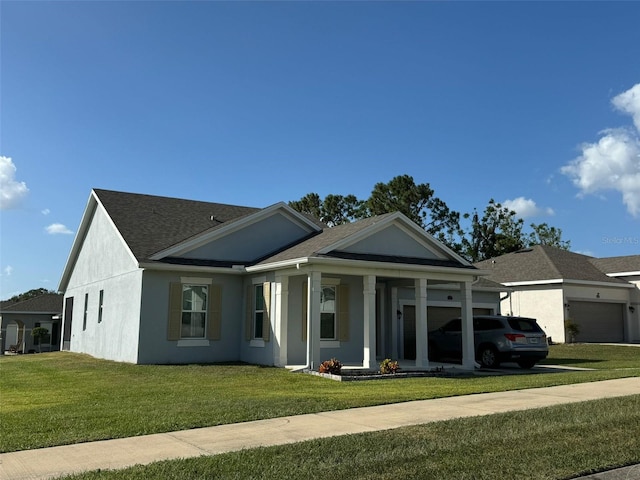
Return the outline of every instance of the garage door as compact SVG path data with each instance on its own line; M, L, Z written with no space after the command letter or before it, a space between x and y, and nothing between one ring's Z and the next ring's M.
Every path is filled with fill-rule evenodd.
M427 313L428 331L435 330L441 327L450 320L456 318L461 317L461 308L457 307L445 307L427 306ZM483 308L473 308L473 315L489 315L493 313L491 309Z
M576 341L581 342L624 342L624 331L623 308L622 304L596 302L589 302L569 301L570 307L570 319L579 326L580 332L576 337Z

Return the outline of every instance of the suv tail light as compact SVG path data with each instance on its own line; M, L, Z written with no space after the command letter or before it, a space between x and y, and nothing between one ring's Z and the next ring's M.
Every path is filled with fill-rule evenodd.
M520 334L506 333L505 336L509 341L517 343L526 343L527 341L526 337L524 334Z

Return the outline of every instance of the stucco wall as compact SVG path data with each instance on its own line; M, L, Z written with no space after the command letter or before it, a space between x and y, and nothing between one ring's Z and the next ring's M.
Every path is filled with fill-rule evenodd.
M240 360L239 347L243 322L242 309L243 300L242 277L236 275L212 274L187 274L179 272L165 272L146 270L143 277L140 340L138 363L145 364L155 364L213 363ZM222 287L221 324L220 340L208 340L204 346L181 346L186 342L168 341L169 297L170 282L179 282L189 278L202 278Z
M410 256L420 258L427 258L434 259L439 257L424 247L424 245L417 241L395 225L392 225L372 235L344 249L345 251L353 253L363 253L385 255L397 255L399 251L405 256Z
M349 285L349 340L340 342L340 348L329 348L321 345L320 354L321 361L327 360L333 357L338 358L343 364L362 365L363 359L363 348L364 342L362 326L364 313L363 300L363 278L358 276L326 275L322 278L339 279L341 285ZM302 307L303 283L307 281L307 275L289 277L289 300L288 304L289 312L287 352L288 364L295 365L306 365L306 340L302 340L302 328L303 318Z
M97 207L70 276L64 298L74 297L70 347L71 351L86 353L99 358L136 363L137 359L141 285L142 273L102 209ZM99 294L100 290L104 290L103 321L98 324ZM88 294L86 329L83 328L85 294Z
M518 287L518 291L513 291L508 298L502 301L501 306L501 310L504 315L510 315L529 317L537 319L538 323L548 336L555 342L565 342L564 321L564 301L562 289L560 285L552 286Z
M282 214L275 214L254 224L246 226L242 230L231 233L213 242L195 249L183 255L184 258L202 258L231 261L252 260L261 257L308 235L309 232Z

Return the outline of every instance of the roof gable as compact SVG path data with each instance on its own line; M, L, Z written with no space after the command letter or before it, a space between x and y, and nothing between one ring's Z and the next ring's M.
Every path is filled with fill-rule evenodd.
M318 257L329 257L356 260L362 260L460 267L471 267L469 263L442 244L399 212L395 212L333 227L323 229L321 233L282 251L261 261L260 266L303 258Z
M609 277L593 265L591 257L575 253L554 247L541 245L537 245L530 248L507 254L491 259L476 263L475 266L491 272L489 279L503 284L531 282L541 282L554 280L599 282L624 284L625 282Z
M279 203L272 206L203 232L152 256L151 260L161 260L165 257L180 258L195 260L200 259L210 261L228 262L242 264L253 264L256 260L319 232L322 228L307 217L294 210L284 203Z
M158 252L207 231L214 230L260 210L256 208L149 195L94 189L94 193L138 261L146 259Z

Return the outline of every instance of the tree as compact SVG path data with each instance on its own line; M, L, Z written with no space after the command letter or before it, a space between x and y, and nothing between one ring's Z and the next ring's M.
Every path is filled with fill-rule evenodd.
M546 245L556 247L565 250L570 250L570 241L562 240L562 230L544 223L537 225L533 223L529 226L534 230L529 234L528 241L529 246L538 245Z
M47 328L43 327L35 327L34 329L33 327L31 334L35 341L37 341L38 349L41 354L41 340L49 334L49 330Z
M311 215L325 223L331 227L350 222L356 218L362 202L357 199L354 195L349 195L345 196L329 194L322 201L317 193L309 193L297 201L290 201L289 205L297 211Z
M368 217L398 211L402 213L432 235L446 243L452 243L454 236L460 233L460 228L459 224L460 214L449 209L445 202L434 196L434 191L428 183L416 184L412 176L405 175L395 177L387 183L377 183L374 187L370 197L363 204L360 213L360 217Z
M54 294L57 292L43 288L39 288L37 289L32 289L27 292L13 296L7 301L14 303L20 302L46 294Z
M523 249L526 245L522 234L523 220L516 217L516 212L505 207L491 198L481 219L476 209L472 214L465 214L464 218L471 218L471 224L470 228L463 237L461 242L462 252L470 261L475 262Z

